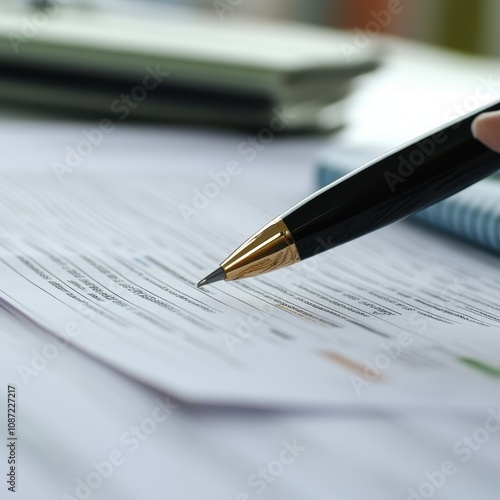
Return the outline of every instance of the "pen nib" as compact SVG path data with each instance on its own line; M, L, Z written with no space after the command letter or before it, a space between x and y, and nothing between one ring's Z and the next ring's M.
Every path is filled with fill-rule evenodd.
M214 283L218 281L225 280L226 278L226 274L223 268L219 267L213 272L199 282L197 285L198 288L206 285Z

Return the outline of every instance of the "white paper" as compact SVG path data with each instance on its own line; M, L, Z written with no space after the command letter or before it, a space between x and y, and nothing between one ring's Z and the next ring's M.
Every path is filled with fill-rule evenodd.
M466 407L497 402L498 386L500 309L497 300L500 284L496 260L408 225L397 225L285 270L254 279L197 289L194 284L211 270L242 240L272 217L287 201L249 182L235 192L221 193L206 209L185 217L193 203L193 185L172 182L171 177L132 174L121 176L79 176L59 183L56 177L3 177L0 189L2 226L0 258L1 294L3 300L66 341L150 385L190 401L218 404L266 406L290 405L415 407L425 405L442 406L444 394L447 406ZM486 374L477 368L479 362L492 369Z
M412 490L430 491L428 473L444 484L434 490L433 499L480 498L486 500L497 499L500 432L490 432L484 442L484 424L492 414L500 417L498 405L470 414L452 412L444 418L433 416L401 416L337 412L282 412L193 407L174 400L121 376L66 345L58 348L53 336L16 319L0 309L0 377L3 395L7 384L17 386L17 427L19 433L16 494L18 498L44 500L80 498L90 491L89 498L100 500L115 498L164 498L241 500L245 498L331 499L333 490L338 498L408 499ZM119 464L101 474L96 473L98 465L108 462L111 454L120 458ZM286 463L279 464L284 442L298 445L297 456L282 455ZM438 472L444 461L453 461L455 473L442 479ZM21 369L37 366L37 374L24 383ZM6 428L5 412L0 413L0 428ZM42 357L47 351L54 353L49 360Z

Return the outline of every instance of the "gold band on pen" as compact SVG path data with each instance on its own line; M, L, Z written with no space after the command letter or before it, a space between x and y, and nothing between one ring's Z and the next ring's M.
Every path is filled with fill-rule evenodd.
M276 218L251 237L239 247L226 259L221 263L220 267L225 271L227 280L232 280L254 276L287 266L300 261L300 256L291 233L282 219Z

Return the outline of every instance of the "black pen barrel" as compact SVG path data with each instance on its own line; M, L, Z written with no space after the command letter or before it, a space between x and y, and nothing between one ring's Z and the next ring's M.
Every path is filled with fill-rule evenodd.
M473 137L471 130L472 120L482 112L500 110L500 103L496 103L440 128L373 161L324 188L282 215L282 219L292 234L302 260L352 240L397 221L452 195L497 171L500 167L500 155L492 151Z

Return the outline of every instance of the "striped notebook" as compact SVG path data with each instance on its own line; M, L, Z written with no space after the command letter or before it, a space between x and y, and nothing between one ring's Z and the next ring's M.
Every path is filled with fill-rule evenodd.
M500 255L500 174L496 174L473 185L459 193L413 215L410 219L433 227L466 240ZM362 149L335 145L321 155L318 163L317 178L320 188L334 181L382 153L373 149Z

